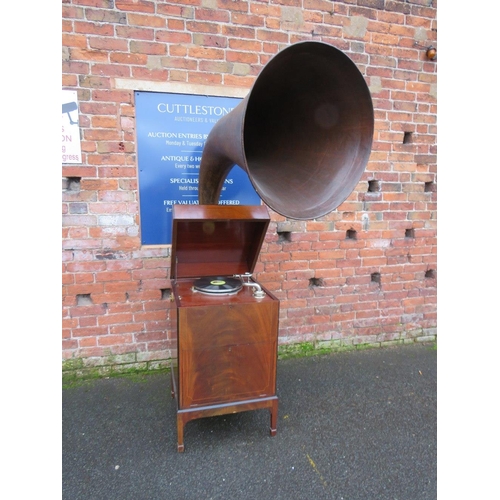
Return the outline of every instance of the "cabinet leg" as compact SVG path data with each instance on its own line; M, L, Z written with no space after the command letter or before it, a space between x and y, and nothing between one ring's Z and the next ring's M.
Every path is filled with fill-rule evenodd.
M175 398L175 391L174 374L174 369L175 368L171 367L171 381L170 379L171 387L171 397L174 398Z
M278 405L278 401L276 400L272 402L272 407L270 410L270 434L271 436L275 436L277 432L277 423Z
M184 437L183 439L184 422L181 415L180 417L178 414L177 419L177 439L178 437L177 450L179 452L184 452Z

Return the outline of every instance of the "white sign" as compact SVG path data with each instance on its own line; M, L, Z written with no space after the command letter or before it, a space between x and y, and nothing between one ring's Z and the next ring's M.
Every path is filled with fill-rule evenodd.
M62 163L82 163L81 152L79 121L77 91L63 90L62 93Z

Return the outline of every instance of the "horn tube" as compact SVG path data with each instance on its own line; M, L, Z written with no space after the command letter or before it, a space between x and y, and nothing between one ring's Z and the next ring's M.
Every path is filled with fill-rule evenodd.
M246 171L253 186L266 205L279 214L294 219L311 219L323 216L338 207L352 192L362 176L370 155L374 128L373 106L369 90L362 75L353 62L341 51L323 42L307 41L291 45L274 56L261 71L247 97L240 102L236 108L217 122L209 134L202 155L199 180L199 204L218 204L224 180L235 163Z

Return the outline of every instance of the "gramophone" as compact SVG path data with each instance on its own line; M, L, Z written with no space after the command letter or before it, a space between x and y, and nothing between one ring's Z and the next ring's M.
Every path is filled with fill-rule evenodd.
M232 111L217 122L211 131L205 144L200 165L198 205L178 205L173 207L173 224L171 265L172 293L177 309L177 366L172 366L172 394L177 404L178 451L184 451L184 425L193 419L259 409L270 410L270 435L276 435L278 403L276 392L276 370L279 316L279 300L252 276L270 220L267 207L287 218L307 220L322 217L336 208L351 194L364 172L371 150L374 127L373 106L369 90L362 75L350 58L337 48L323 42L303 41L292 45L277 53L263 68L246 98ZM243 168L265 205L253 206L230 206L217 204L224 181L234 164Z

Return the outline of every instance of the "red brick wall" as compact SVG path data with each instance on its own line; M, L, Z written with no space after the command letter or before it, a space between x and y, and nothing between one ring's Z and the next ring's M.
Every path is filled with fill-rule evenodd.
M256 270L257 278L281 299L280 344L309 341L334 346L425 340L436 335L436 61L426 59L426 47L436 44L436 0L249 0L190 0L178 1L116 0L62 0L63 89L78 90L83 164L63 166L63 360L78 360L75 366L140 366L153 368L172 356L175 313L169 298L169 247L141 247L140 239L133 90L135 82L198 84L249 89L265 62L282 48L303 39L327 42L344 51L358 66L369 86L375 107L375 132L373 150L365 173L352 195L335 211L321 219L303 222L287 220L271 211L272 220ZM130 89L122 87L130 79Z

